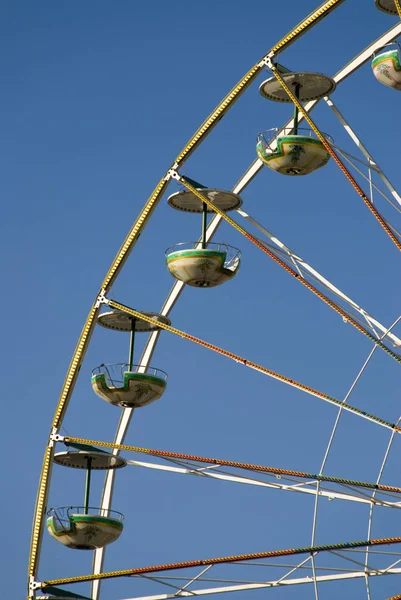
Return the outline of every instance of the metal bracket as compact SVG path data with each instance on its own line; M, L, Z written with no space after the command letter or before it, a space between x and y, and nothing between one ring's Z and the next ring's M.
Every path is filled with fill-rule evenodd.
M41 588L43 584L42 582L38 582L33 579L33 576L31 576L29 580L29 587L30 597L33 597L33 592L37 591L36 590ZM32 591L32 595L31 593Z
M269 56L268 54L267 56L264 63L268 68L272 70L274 67L275 66L273 62L273 55Z
M268 66L268 60L269 60L268 56L266 56L258 63L258 67L263 68Z
M109 302L109 301L105 295L105 289L102 289L99 294L96 301L95 306L97 309L102 304L108 304Z
M178 181L182 180L181 179L181 177L178 173L174 168L171 168L168 172L168 176L173 179L175 179Z
M62 442L65 440L65 436L58 434L59 433L52 432L49 439L52 443L52 445L56 442Z
M275 57L274 52L270 51L267 55L265 55L263 59L258 63L258 67L262 68L263 67L265 66L269 68L272 63L272 59Z
M168 171L165 177L164 176L164 181L169 181L172 177L172 173L178 168L178 164L176 161Z

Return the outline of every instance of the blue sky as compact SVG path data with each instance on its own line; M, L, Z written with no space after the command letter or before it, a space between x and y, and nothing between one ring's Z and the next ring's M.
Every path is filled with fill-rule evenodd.
M11 516L3 525L5 547L3 597L23 597L33 508L43 453L62 382L84 320L104 276L125 235L159 179L198 126L239 78L277 41L316 6L316 0L283 3L237 2L117 2L56 3L4 2L0 27L2 89L1 106L3 292L6 299L3 308L4 361L2 434L5 463L3 510ZM126 443L315 472L320 466L337 413L335 408L165 333L151 363L169 373L168 389L160 402L136 411ZM334 396L343 399L373 345L225 223L215 238L243 249L243 264L237 277L226 285L208 290L186 289L171 316L173 325ZM127 467L118 477L113 508L126 514L125 532L107 554L106 569L124 568L204 557L308 545L311 537L313 497ZM264 169L242 194L245 209L386 326L400 315L399 253L331 160L325 168L304 178L287 178ZM291 107L265 101L258 93L259 78L184 166L183 173L207 185L231 189L255 157L255 139L260 130L282 125L290 115ZM170 209L164 197L112 290L115 299L141 310L159 311L173 281L164 264L164 251L170 244L198 238L201 219ZM373 1L347 2L279 58L289 69L332 74L397 21L375 10ZM336 90L333 99L395 186L399 186L398 112L400 95L375 81L368 63ZM128 336L98 328L94 335L65 420L63 433L111 441L121 412L93 395L90 385L91 369L101 363L126 361ZM347 413L341 419L325 473L375 482L388 441L389 431ZM349 400L353 404L393 422L399 417L399 365L378 350ZM367 538L368 507L347 502L322 500L318 513L316 542L324 543ZM64 549L45 534L40 579L90 572L91 555ZM63 506L83 502L83 473L56 467L48 506ZM344 149L356 155L356 149L326 106L318 106L312 117ZM104 584L105 597L118 599L154 593L145 581L125 580ZM375 509L372 536L397 535L395 510ZM363 599L364 583L320 585L321 600L337 592ZM383 477L383 482L400 486L398 455L401 443L396 438ZM401 581L394 577L371 581L374 599L401 592ZM270 591L277 598L313 598L312 586ZM400 229L400 216L379 197L376 206ZM96 504L103 478L96 472L91 504ZM240 570L227 572L228 578L247 578ZM88 585L75 588L86 595Z

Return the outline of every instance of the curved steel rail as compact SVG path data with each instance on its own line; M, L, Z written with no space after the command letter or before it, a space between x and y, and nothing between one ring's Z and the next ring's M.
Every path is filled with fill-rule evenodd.
M401 25L397 24L391 28L367 47L332 77L338 85L369 60L373 52L401 34ZM256 158L234 187L232 191L239 194L244 189L263 167L263 163ZM115 436L114 443L118 445L123 443L130 424L134 409L127 409L122 412ZM185 285L182 281L176 281L164 303L160 313L164 316L168 316L177 301ZM101 506L107 508L111 506L116 472L108 471L106 475L101 502ZM150 362L158 339L159 331L150 335L140 362L145 365ZM101 548L94 551L93 569L94 573L100 573L102 569L106 548ZM213 238L214 234L221 222L222 217L216 214L207 228L207 241ZM97 600L99 593L101 581L96 579L92 583L92 599ZM309 112L316 106L319 100L307 102L305 109ZM294 126L291 118L278 135L286 128ZM119 454L119 449L114 449L112 453ZM303 115L299 114L299 122L303 120Z
M106 275L96 299L91 308L81 333L66 376L52 422L51 434L55 434L59 430L66 410L96 322L96 318L100 305L99 299L110 290L113 284L145 226L149 220L168 184L170 178L167 174L159 182L128 234ZM345 0L328 0L319 7L294 28L281 40L256 64L252 67L222 101L195 133L173 163L172 168L176 169L186 160L205 138L223 116L263 69L270 57L276 56L284 49L341 4ZM54 442L51 436L47 445L42 466L35 510L30 551L28 576L30 583L34 582L37 570L43 530L43 520L45 512L51 472ZM174 287L178 293L177 297L183 286L178 284ZM164 310L171 310L172 303L167 302ZM151 337L155 344L159 334L155 333ZM29 590L29 597L33 597L33 585ZM212 226L210 235L214 235ZM218 220L214 226L217 227Z

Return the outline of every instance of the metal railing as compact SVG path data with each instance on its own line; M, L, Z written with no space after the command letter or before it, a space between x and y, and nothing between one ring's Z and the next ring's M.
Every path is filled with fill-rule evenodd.
M207 242L205 250L212 250L226 253L225 266L230 263L241 257L241 251L237 248L224 243ZM169 247L165 252L166 258L172 253L179 251L190 250L195 250L200 249L200 241L194 242L183 242L175 244Z
M294 133L294 128L289 127L287 128L272 128L263 132L260 132L257 137L257 143L262 142L266 148L270 148L268 149L272 152L276 150L277 141L282 137L288 135L288 136L292 135L302 137L308 137L312 138L317 139L313 131L309 128L302 127L298 127L297 132L298 133ZM323 135L330 144L333 145L334 141L332 137L326 133L322 132ZM269 145L274 141L274 146Z
M127 363L116 363L112 364L102 364L92 370L92 376L105 373L108 383L115 387L123 386L124 382L124 375L126 372L146 374L157 377L166 381L168 376L165 371L149 366L135 365L137 364L130 365ZM144 371L139 372L140 367L142 367Z
M398 42L394 41L389 43L388 43L383 46L377 50L372 54L372 58L374 58L378 55L384 51L389 51L393 49L397 49L400 53L401 49L401 44Z
M70 527L70 517L73 515L81 514L83 515L88 514L94 516L98 516L110 518L122 522L124 519L124 515L118 511L96 507L90 507L86 508L82 506L70 506L66 507L51 508L47 513L47 516L53 516L62 528Z

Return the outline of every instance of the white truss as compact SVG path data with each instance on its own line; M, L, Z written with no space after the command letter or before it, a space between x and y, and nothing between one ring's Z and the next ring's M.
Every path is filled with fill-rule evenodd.
M401 22L397 24L380 37L352 60L333 77L338 85L371 58L374 52L395 39L401 34ZM258 158L252 164L233 189L234 193L240 193L260 171L263 165ZM116 473L112 470L107 473L104 486L101 504L102 509L110 509ZM160 312L167 317L177 301L184 287L184 283L176 281ZM119 444L123 443L133 414L133 409L124 409L116 433L115 442ZM144 367L149 364L158 340L159 331L150 335L140 362ZM93 573L97 574L102 572L105 548L94 551L93 568ZM221 221L221 217L217 214L211 221L207 229L207 241L211 240ZM368 318L382 332L388 329L378 322L374 323L369 314L352 301L354 309L358 310L369 324ZM91 598L98 600L100 589L100 580L95 580L92 584ZM145 598L148 600L163 600L177 596L175 595L164 595ZM305 110L309 112L314 108L318 101L313 101L305 104ZM396 346L401 345L401 340L392 334L387 334ZM208 590L195 592L199 595L218 593L217 588L214 592ZM310 583L313 579L307 578L304 580L290 580L299 583ZM292 119L285 124L285 128L294 126ZM276 586L279 584L272 582L261 587L268 587ZM365 570L362 574L357 573L355 577L367 577ZM221 591L240 591L226 588ZM389 574L401 572L393 569ZM300 113L298 121L302 121L303 117ZM315 577L315 583L322 579ZM288 582L279 585L292 585ZM188 592L188 596L194 593ZM113 453L118 454L117 450Z

